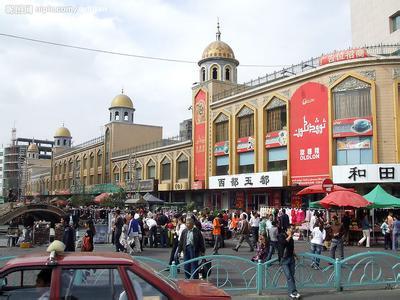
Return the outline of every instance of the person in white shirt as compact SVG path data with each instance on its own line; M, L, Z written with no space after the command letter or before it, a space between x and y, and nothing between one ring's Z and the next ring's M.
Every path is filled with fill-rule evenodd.
M253 248L256 248L258 240L259 232L259 226L260 220L259 216L257 212L253 212L251 217L249 223L251 227L253 239Z
M326 232L322 223L320 223L318 227L313 228L313 229L311 233L312 237L311 242L311 253L320 255L322 251L323 247L323 244L326 236ZM315 257L313 259L312 267L315 269L319 269L319 267L320 259Z
M157 227L157 223L156 220L154 220L152 213L146 220L146 224L148 228L149 232L149 244L150 248L157 247L156 234Z

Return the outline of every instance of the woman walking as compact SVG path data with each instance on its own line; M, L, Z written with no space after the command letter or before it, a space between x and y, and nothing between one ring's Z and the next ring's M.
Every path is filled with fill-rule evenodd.
M94 249L94 236L96 233L96 231L92 220L87 220L89 221L85 222L85 227L86 231L84 237L83 235L82 242L81 251L84 252L92 252Z
M368 220L368 216L366 213L361 223L362 230L363 234L363 237L359 240L358 245L359 246L361 246L364 242L366 239L366 248L369 248L370 246L370 235L371 227Z
M320 223L317 227L313 228L312 232L311 233L312 237L311 242L311 253L321 255L322 249L323 249L323 245L326 235L326 231L325 231L323 223ZM318 270L319 268L320 259L315 257L313 259L312 266L313 268Z
M391 251L392 247L392 244L391 233L388 222L388 218L386 218L382 224L380 228L381 228L382 233L384 237L384 248L385 250L390 249Z

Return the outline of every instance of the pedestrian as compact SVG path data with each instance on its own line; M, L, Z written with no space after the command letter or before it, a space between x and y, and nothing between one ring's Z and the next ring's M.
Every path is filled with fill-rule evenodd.
M84 225L86 230L85 234L82 239L81 251L84 252L93 252L94 248L94 237L96 233L96 231L92 220L90 219L84 223L86 224Z
M251 242L249 237L250 233L250 225L248 221L247 220L247 215L246 213L242 213L241 215L241 219L238 226L238 232L240 235L239 241L237 245L232 249L237 252L244 240L245 241L249 244L250 250L252 253L254 250L253 244Z
M237 233L238 225L238 224L240 220L237 214L235 213L233 213L231 221L229 227L232 232L232 237L235 238Z
M370 246L370 235L371 227L368 220L368 216L369 215L365 214L362 220L361 224L363 235L363 236L358 242L358 246L361 246L366 240L366 248L369 248Z
M122 228L125 222L123 217L121 216L120 211L118 208L115 212L114 232L114 241L116 249L116 252L124 252L125 249L124 248L120 242L120 238L122 233Z
M166 248L167 246L168 229L166 227L169 221L168 217L165 214L161 213L158 218L157 220L157 224L160 228L160 241L161 247Z
M131 252L130 245L129 247L128 240L128 229L131 218L131 214L127 214L125 218L123 218L124 224L122 227L121 234L119 240L119 242L122 246L121 252Z
M172 235L173 235L172 246L171 252L170 255L169 265L171 265L174 260L175 263L176 264L180 263L176 261L178 260L177 256L177 250L179 245L178 234L180 224L179 223L177 218L173 218L171 224L172 222L173 227L171 231Z
M249 222L251 227L251 231L253 239L253 248L257 246L258 237L259 233L259 226L260 220L259 216L257 212L252 212L251 217Z
M268 245L266 239L264 235L259 235L259 239L257 245L256 251L256 255L252 257L251 261L256 262L260 261L264 263L266 260L268 253Z
M286 210L284 209L282 209L282 214L279 219L280 227L280 231L281 233L285 233L289 227L290 225L289 217L286 213Z
M294 250L293 229L289 227L286 231L279 234L278 241L278 258L280 263L282 267L283 272L287 280L287 284L289 296L292 299L296 299L300 298L300 294L298 292L296 288L295 277L295 258L296 256Z
M149 240L149 244L150 248L157 248L157 240L156 236L157 228L157 223L154 219L154 217L152 213L150 211L146 220L146 224L148 228Z
M350 229L351 219L348 211L346 211L344 217L343 215L342 221L344 229L344 245L348 245L349 243L349 237Z
M343 225L339 223L338 218L335 214L332 219L333 219L332 226L331 224L332 236L330 251L330 254L333 259L335 259L336 251L338 249L340 255L340 259L344 259L344 249L343 240L344 230Z
M322 223L317 227L313 228L312 232L311 233L312 238L311 241L311 253L321 255L321 253L323 248L323 244L326 236L326 232ZM313 257L312 267L315 269L319 269L319 267L320 259L316 257Z
M269 239L269 250L268 255L266 260L268 261L271 260L272 256L275 252L276 249L278 253L278 230L277 226L276 221L272 221L272 227L268 229Z
M139 214L135 213L130 213L130 218L127 235L128 239L128 243L129 254L131 254L134 252L141 252L139 236L141 235L141 230L138 219L139 219ZM132 214L133 214L133 218L132 219Z
M381 228L382 233L384 237L384 248L385 250L390 249L392 249L392 242L391 235L391 231L388 224L388 218L386 218L382 224L380 228Z
M186 227L183 231L180 238L178 252L179 253L183 251L184 257L185 262L198 257L204 255L205 251L204 239L201 233L200 229L194 226L194 220L191 218L186 218ZM199 279L198 268L198 262L199 261L195 260L190 263L186 263L184 266L186 279Z
M65 246L65 247L64 251L69 252L75 252L75 234L73 226L73 222L70 222L68 217L67 219L63 219L64 223L63 242Z
M268 237L267 226L267 219L265 214L260 217L259 228L259 235L263 235L266 239Z
M398 250L399 246L400 228L400 220L399 216L395 216L397 217L393 218L393 240L392 244L393 248L394 251Z
M221 246L222 240L221 234L222 220L222 214L218 214L214 219L213 222L213 230L214 242L213 255L214 255L218 254L218 250Z

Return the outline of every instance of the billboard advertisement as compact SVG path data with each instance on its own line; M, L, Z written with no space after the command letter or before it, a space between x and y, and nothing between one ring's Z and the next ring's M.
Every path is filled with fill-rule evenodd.
M373 135L372 116L370 117L354 118L338 119L333 121L333 137L335 138L339 137L362 136L368 136Z
M292 96L290 103L290 161L291 183L303 186L322 183L324 179L329 177L329 149L328 116L328 91L325 85L313 82L308 82L299 87Z
M206 161L206 118L207 110L206 93L202 90L200 90L195 97L194 102L194 134L193 138L194 142L194 181L205 181Z
M287 145L288 135L288 134L287 130L280 130L282 131L278 131L267 133L265 139L265 148L273 148L285 146Z

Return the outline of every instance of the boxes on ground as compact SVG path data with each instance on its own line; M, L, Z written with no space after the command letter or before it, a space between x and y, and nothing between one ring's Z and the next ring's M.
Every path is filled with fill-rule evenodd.
M50 222L40 221L34 223L33 232L33 244L36 245L42 245L47 244L49 243L50 231Z
M27 249L27 248L31 248L32 246L30 242L21 242L20 244L20 248Z

